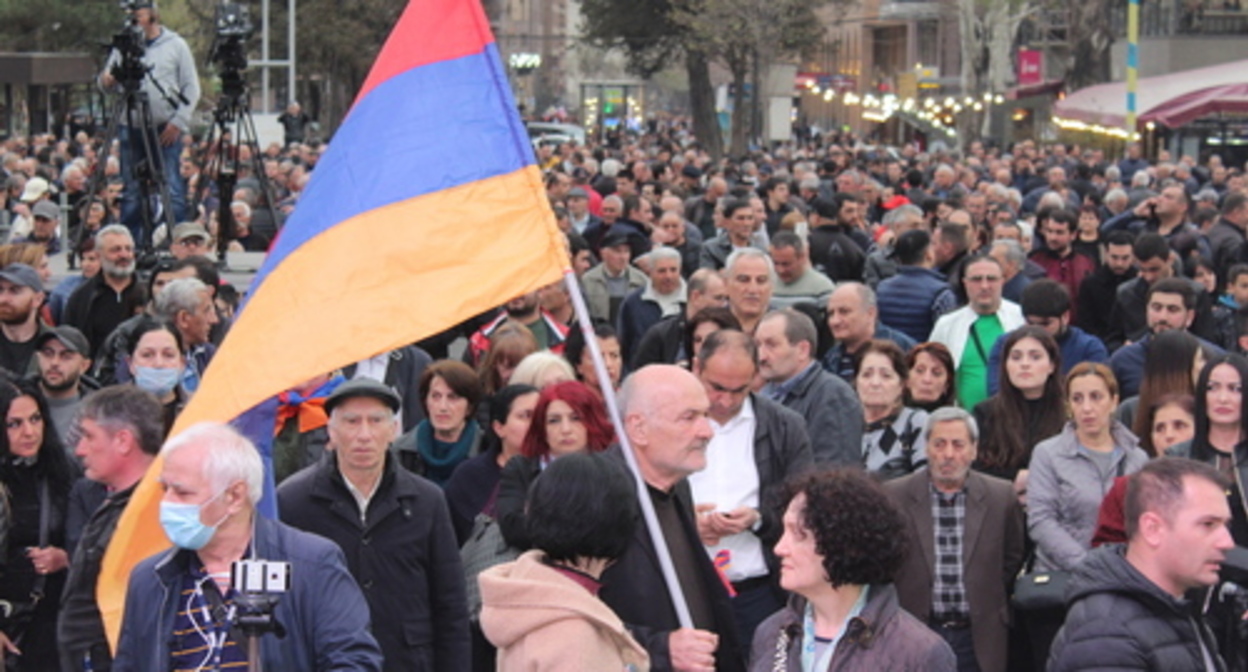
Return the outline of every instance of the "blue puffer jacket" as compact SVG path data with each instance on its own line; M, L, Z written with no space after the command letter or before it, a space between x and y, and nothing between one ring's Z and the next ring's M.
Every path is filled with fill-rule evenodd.
M899 266L896 275L881 282L877 289L878 321L904 333L918 343L926 342L938 318L946 312L956 307L956 297L944 276L935 270L914 266Z
M288 561L292 565L290 591L281 596L274 613L287 632L280 640L270 633L261 639L261 653L264 669L326 672L332 670L381 671L383 654L369 630L369 609L358 586L347 569L342 552L333 542L262 517L256 520L254 544L257 559ZM180 588L193 552L173 548L143 560L131 573L124 616L113 672L164 672L170 663L169 647L175 616L181 605Z

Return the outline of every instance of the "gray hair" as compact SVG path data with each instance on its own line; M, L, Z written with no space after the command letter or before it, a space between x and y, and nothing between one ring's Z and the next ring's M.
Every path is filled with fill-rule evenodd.
M204 298L203 293L209 290L208 286L196 277L174 279L166 284L156 295L154 308L158 317L167 320L173 320L179 312L184 311L192 314L198 309Z
M1038 203L1037 210L1046 208L1061 209L1067 205L1066 200L1060 193L1053 191L1048 191L1043 194Z
M1105 203L1116 201L1128 200L1130 198L1122 188L1113 188L1106 193L1103 199Z
M113 433L123 429L131 433L141 451L149 455L157 454L164 439L163 406L152 394L130 385L119 385L104 388L88 395L83 399L76 416L78 422L89 419Z
M945 406L930 413L923 432L924 442L930 440L931 433L936 424L943 422L962 421L968 430L969 437L972 443L978 443L979 437L979 427L973 415L964 409L952 406Z
M799 183L799 190L803 189L811 191L816 191L820 188L821 184L820 178L814 174L801 179Z
M785 337L791 346L801 342L807 342L810 346L809 354L811 358L815 357L818 344L818 336L816 327L813 321L808 315L792 308L785 308L767 313L759 323L774 319L783 320Z
M1020 243L1011 239L1005 238L992 241L992 248L1004 247L1006 260L1017 268L1022 268L1026 260L1026 255Z
M738 261L744 258L757 258L761 259L766 263L769 273L774 273L774 267L771 258L765 251L751 247L735 249L728 257L725 263L724 268L725 272L730 274Z
M100 229L95 235L95 242L97 249L103 249L103 240L106 236L113 235L123 235L133 243L133 237L131 231L125 225L119 224L111 224Z
M263 496L264 467L257 449L248 439L227 424L214 422L201 422L187 429L168 441L161 449L161 455L166 459L181 449L207 443L212 448L204 452L205 458L201 472L215 492L219 493L236 481L242 481L247 485L248 497L253 507Z
M659 246L650 251L647 255L652 263L656 263L662 260L675 260L679 268L682 258L680 252L673 247Z
M904 204L893 209L885 214L882 220L882 224L890 228L894 228L902 221L908 218L917 218L922 219L923 215L921 208L912 204Z
M1116 182L1120 181L1121 177L1121 170L1116 165L1112 165L1105 168L1104 173L1106 180Z
M1133 175L1131 182L1131 187L1148 187L1152 180L1150 175L1144 170L1137 170Z

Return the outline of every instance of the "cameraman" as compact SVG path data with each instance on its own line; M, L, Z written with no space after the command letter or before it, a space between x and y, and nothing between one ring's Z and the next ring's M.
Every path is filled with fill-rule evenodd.
M131 573L121 633L112 668L115 672L154 672L173 669L246 669L249 633L237 626L235 606L244 607L250 594L238 594L231 579L231 567L242 558L289 563L289 589L279 593L269 615L282 629L258 636L263 670L381 672L382 652L369 630L369 606L347 567L343 553L333 542L257 515L255 507L263 492L264 468L255 446L227 425L203 422L184 431L162 447L163 463L158 478L165 491L160 506L160 524L175 547L140 562Z
M121 218L141 247L145 247L149 239L143 235L139 198L140 192L135 172L136 162L144 158L142 133L146 132L150 146L159 153L151 159L159 162L169 194L174 223L187 219L187 200L186 185L180 173L181 136L189 131L189 123L200 97L198 75L191 51L184 40L177 33L160 25L158 8L153 0L136 0L129 4L132 14L133 25L141 32L145 52L141 61L147 73L142 77L141 89L150 103L152 128L142 128L143 119L123 115L120 128L122 172L125 182L122 204ZM125 82L119 82L116 76L116 67L121 64L122 55L114 48L98 81L105 90L120 91Z

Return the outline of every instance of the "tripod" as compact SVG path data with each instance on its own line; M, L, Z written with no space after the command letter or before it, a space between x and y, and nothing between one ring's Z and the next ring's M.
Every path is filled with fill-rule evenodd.
M165 178L164 161L152 116L150 99L141 86L146 77L165 99L175 98L186 104L186 99L178 92L170 94L150 74L150 68L141 63L142 51L133 47L123 31L114 41L114 47L121 55L121 60L110 72L122 87L122 93L110 113L96 167L88 183L87 192L90 198L97 194L104 177L104 166L114 141L120 138L123 144L123 158L129 156L129 161L122 161L122 169L131 171L131 177L137 183L139 194L140 229L135 236L136 252L147 252L152 250L152 236L156 223L153 198L159 199L161 215L170 233L175 223L169 188ZM80 225L70 255L71 261L86 234L85 226Z
M218 266L227 268L227 254L229 242L237 238L236 223L230 206L237 183L241 158L241 147L246 146L251 150L249 167L259 183L263 202L262 208L266 209L275 225L279 222L273 203L272 189L260 157L259 141L249 103L249 91L243 72L246 67L246 58L237 40L228 38L214 47L210 60L221 62L224 67L221 75L222 95L218 101L205 145L210 153L204 169L204 176L214 176L218 191L218 220L217 243ZM195 195L195 202L202 203L207 189L207 181L202 179Z

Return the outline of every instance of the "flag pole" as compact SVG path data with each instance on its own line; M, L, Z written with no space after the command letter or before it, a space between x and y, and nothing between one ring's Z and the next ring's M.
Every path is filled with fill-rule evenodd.
M576 314L578 324L592 358L594 368L610 419L616 430L616 436L624 457L636 483L638 502L645 522L672 602L681 626L685 628L694 627L683 591L679 583L672 558L656 516L646 483L640 471L622 422L611 380L601 353L577 278L571 269L564 269L564 280Z

